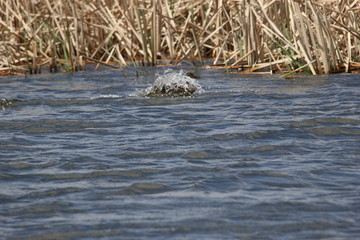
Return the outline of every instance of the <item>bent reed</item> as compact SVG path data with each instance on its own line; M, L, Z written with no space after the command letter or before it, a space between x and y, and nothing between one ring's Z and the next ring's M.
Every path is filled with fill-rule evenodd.
M100 0L0 0L0 73L11 74L24 72L39 73L42 66L50 66L50 71L73 71L82 70L87 62L93 62L119 68L131 64L156 65L164 62L176 64L183 60L195 59L202 62L206 59L211 59L213 63L210 67L234 69L243 73L259 71L277 71L291 73L301 71L314 75L338 72L349 72L360 69L360 0L228 0L134 0L128 1Z

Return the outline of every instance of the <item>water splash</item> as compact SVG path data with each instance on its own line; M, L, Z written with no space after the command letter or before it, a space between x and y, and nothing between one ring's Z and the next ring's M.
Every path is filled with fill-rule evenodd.
M9 99L1 98L0 101L0 110L4 110L12 105L22 101L18 100L19 99Z
M118 98L121 96L114 94L109 94L105 95L102 95L96 96L89 98L92 100L101 99L114 98Z
M148 96L154 96L177 97L183 97L192 96L198 94L204 93L204 90L198 82L194 79L186 75L185 71L180 70L179 72L171 70L166 70L163 75L159 75L152 85L143 91L141 95Z

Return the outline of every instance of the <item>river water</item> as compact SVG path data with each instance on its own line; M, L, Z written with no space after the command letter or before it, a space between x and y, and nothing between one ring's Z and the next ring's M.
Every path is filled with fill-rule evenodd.
M285 79L278 76L229 74L219 70L199 69L201 77L198 81L205 91L193 97L144 97L141 93L166 69L160 68L131 68L124 70L108 70L73 73L44 74L36 76L0 77L0 239L360 239L360 75L338 75Z

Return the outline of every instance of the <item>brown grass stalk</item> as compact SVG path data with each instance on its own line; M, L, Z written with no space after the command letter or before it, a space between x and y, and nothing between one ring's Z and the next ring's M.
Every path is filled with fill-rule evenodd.
M52 0L0 0L0 70L5 71L15 71L19 65L30 65L35 68L46 63L54 62L65 70L75 71L82 68L82 59L91 59L102 64L125 66L132 63L157 64L163 60L177 63L184 59L212 59L217 64L222 63L228 66L245 65L257 70L275 66L279 69L286 64L291 71L307 71L312 74L317 74L356 70L360 61L360 0L336 0L332 1L318 0L249 0L243 1L221 0L142 0L126 1L104 0L68 0L64 1Z

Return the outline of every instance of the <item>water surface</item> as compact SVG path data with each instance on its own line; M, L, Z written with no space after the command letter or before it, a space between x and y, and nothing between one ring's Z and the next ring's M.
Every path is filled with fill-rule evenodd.
M316 239L360 239L360 75L336 75L286 80L278 76L240 75L202 69L199 81L205 92L192 97L144 97L140 95L165 69L144 68L67 74L45 74L37 76L0 78L0 136L0 239Z

